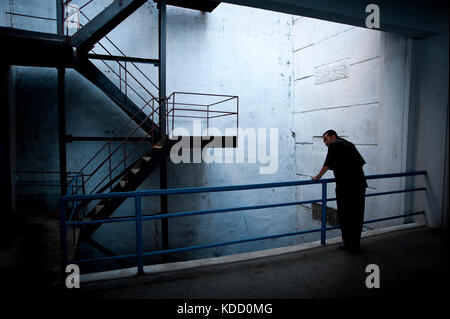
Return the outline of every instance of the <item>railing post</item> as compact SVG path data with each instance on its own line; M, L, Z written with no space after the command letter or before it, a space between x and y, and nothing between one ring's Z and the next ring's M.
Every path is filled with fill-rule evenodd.
M321 212L321 243L322 245L326 245L326 222L327 202L327 182L322 182L322 200L321 205L322 203Z
M172 115L172 133L173 135L174 125L175 107L175 92L173 95L173 100Z
M109 175L110 183L112 179L111 162L111 141L109 141L108 146L108 153L109 157L108 155L109 165ZM110 186L110 191L112 191L112 183Z
M140 275L144 274L143 267L143 256L142 235L142 214L141 197L136 195L135 199L136 221L136 231L137 247L138 275Z
M209 136L208 132L209 128L209 107L210 107L208 104L207 109L207 121L206 125L207 131L206 135Z
M68 260L67 243L67 239L66 218L66 201L62 198L60 198L59 201L60 226L60 231L61 261L61 279L63 280L65 276L65 271L67 264Z

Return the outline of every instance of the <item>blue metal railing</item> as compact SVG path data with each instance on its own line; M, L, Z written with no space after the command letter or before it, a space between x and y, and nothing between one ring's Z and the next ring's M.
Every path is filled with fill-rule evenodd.
M298 235L316 232L321 232L321 244L326 245L326 231L339 228L339 226L326 227L326 202L336 200L336 198L327 198L327 184L335 181L334 177L317 181L310 180L270 183L229 186L167 189L144 191L121 192L85 195L71 195L60 197L60 213L61 259L63 268L70 263L78 263L129 258L137 258L138 273L143 275L144 257L208 248L276 238ZM279 207L318 203L322 204L321 228L271 235L193 246L147 252L143 252L142 233L142 225L143 221L167 218L174 218L186 216L221 213ZM309 185L312 184L322 184L322 198L318 199L270 204L228 208L172 213L147 216L142 216L142 198L152 196L184 194L206 193L245 190ZM134 221L136 225L136 253L134 254L75 260L68 260L67 243L67 227L74 227L91 224L116 223ZM109 219L82 221L67 220L67 203L85 200L96 200L110 198L135 198L135 217L128 217ZM426 175L426 171L374 175L365 176L368 180L375 179L403 177L419 175ZM427 190L425 187L366 194L367 197ZM417 215L426 213L422 211L418 212L364 221L364 224Z

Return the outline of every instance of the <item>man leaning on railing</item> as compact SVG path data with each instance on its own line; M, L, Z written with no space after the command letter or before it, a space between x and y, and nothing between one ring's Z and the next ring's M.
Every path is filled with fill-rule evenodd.
M342 250L354 253L359 252L360 248L360 241L364 217L365 199L365 195L367 184L363 169L362 167L366 162L352 143L338 136L334 130L328 130L323 135L323 141L328 148L328 152L323 166L318 175L311 178L317 182L328 170L333 170L336 182L337 212L344 245L338 247Z

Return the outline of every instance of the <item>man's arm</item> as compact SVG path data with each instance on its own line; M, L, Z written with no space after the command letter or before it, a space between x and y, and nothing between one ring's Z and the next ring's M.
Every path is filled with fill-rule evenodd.
M317 181L329 170L329 167L325 165L324 165L318 174L318 175L312 177L312 180Z

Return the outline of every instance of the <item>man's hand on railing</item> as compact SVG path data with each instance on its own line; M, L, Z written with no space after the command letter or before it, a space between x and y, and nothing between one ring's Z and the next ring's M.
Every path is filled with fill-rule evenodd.
M329 167L324 165L321 169L318 175L312 177L312 180L317 181L329 170Z

